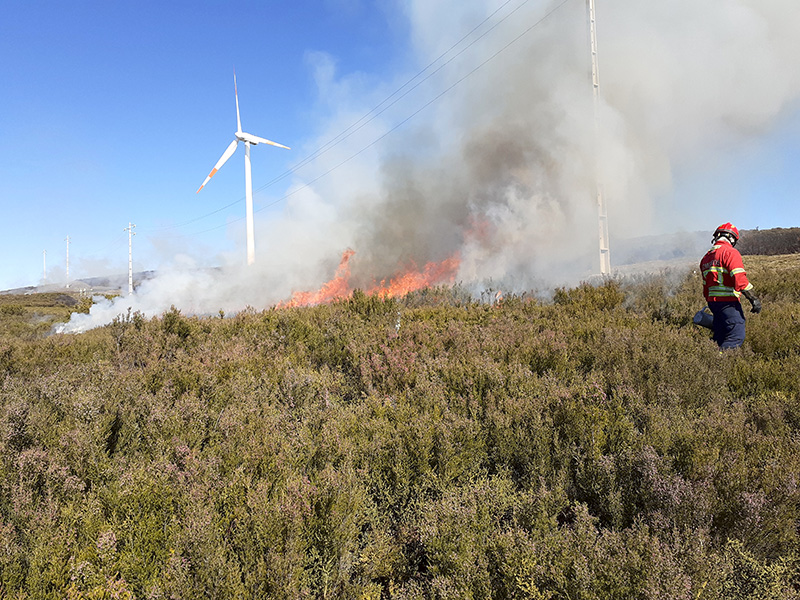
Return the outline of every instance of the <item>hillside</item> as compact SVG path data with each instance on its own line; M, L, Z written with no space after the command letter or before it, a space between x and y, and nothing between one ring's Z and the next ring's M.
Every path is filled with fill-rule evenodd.
M458 288L425 290L395 301L356 295L330 305L243 313L231 318L193 318L174 310L152 320L134 313L86 334L42 337L41 321L67 318L57 296L0 296L0 598L322 598L783 599L800 597L800 255L745 257L745 265L765 308L760 315L748 315L748 337L743 349L722 354L690 317L703 305L697 273L668 270L556 291L552 301L510 296L497 306L474 302Z
M624 271L637 268L643 263L651 263L655 261L683 261L696 262L710 245L712 231L696 231L662 235L656 235L614 240L612 251L614 269L620 268ZM736 248L744 255L780 255L800 253L800 228L774 228L765 230L742 230L740 241Z
M800 253L800 228L775 228L766 230L745 230L741 232L741 242L737 246L744 255L778 255Z

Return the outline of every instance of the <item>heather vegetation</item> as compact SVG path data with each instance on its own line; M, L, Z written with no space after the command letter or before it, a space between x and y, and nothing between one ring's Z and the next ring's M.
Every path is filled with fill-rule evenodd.
M0 342L4 343L13 339L20 339L31 340L43 337L51 330L54 323L68 320L71 313L76 312L89 312L92 302L91 298L62 293L37 293L39 294L18 295L0 294Z
M618 279L556 291L552 298L507 295L500 304L473 300L459 288L423 290L402 299L383 300L360 293L328 306L244 312L230 318L191 318L174 309L152 320L133 312L87 334L44 337L23 298L0 303L0 596L11 598L393 598L465 598L713 600L788 599L800 597L800 260L795 256L744 258L764 305L763 313L749 317L745 347L722 354L691 318L702 304L699 274L688 271Z

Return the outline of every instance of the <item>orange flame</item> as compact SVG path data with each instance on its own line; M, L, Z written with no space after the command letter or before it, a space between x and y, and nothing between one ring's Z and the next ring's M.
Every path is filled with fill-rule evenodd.
M376 295L382 298L399 297L426 287L454 282L460 262L460 257L457 253L439 263L433 262L427 263L422 271L417 270L415 264L401 274L389 280L388 285L384 279L364 293L370 295ZM349 297L353 291L349 285L350 270L349 265L350 258L356 253L349 248L344 253L333 279L327 282L317 292L295 292L288 302L277 304L279 308L306 306L328 303L338 299Z
M348 282L350 275L349 261L355 252L348 248L343 254L342 258L333 278L322 286L318 291L314 292L303 291L294 293L291 299L285 303L280 303L278 306L282 308L286 307L305 306L328 303L338 298L349 296L352 292L349 288Z
M377 295L383 298L403 296L413 291L434 285L453 282L460 263L460 257L456 254L439 263L431 262L426 264L423 271L416 271L414 266L399 276L390 280L388 286L385 281L365 292L370 295Z

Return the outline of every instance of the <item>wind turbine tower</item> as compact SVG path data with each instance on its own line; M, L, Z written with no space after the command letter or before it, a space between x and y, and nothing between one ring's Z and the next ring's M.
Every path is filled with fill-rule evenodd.
M237 119L237 130L234 134L234 138L196 193L202 189L222 166L235 152L240 141L245 143L245 168L246 202L247 254L247 265L254 264L255 258L254 231L253 210L250 146L262 143L286 149L290 147L242 131L241 121L240 117L236 76L234 70L234 81Z
M608 219L605 201L603 196L599 164L599 77L599 70L597 48L595 8L595 0L587 0L587 14L589 25L590 42L592 63L591 69L594 109L594 147L596 190L596 197L598 216L600 274L605 275L610 274L611 270L608 225Z

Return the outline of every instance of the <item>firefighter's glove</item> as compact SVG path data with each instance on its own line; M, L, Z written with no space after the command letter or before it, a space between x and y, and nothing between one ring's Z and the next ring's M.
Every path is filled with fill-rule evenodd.
M751 300L752 307L751 308L751 313L757 314L761 311L762 307L761 301L758 298L754 297Z

